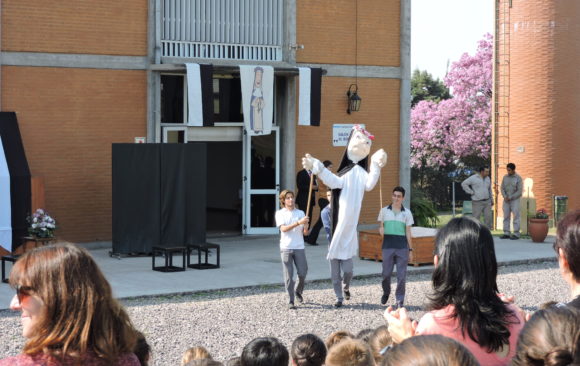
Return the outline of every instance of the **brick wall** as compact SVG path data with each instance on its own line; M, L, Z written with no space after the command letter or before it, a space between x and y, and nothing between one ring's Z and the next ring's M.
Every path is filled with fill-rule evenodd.
M359 90L362 98L361 111L350 114L346 114L346 92L350 84L355 82L354 78L324 77L322 84L322 97L321 126L317 127L297 126L296 156L296 164L297 170L301 169L301 159L305 153L309 153L320 160L331 160L334 165L334 173L338 168L346 147L332 147L332 124L357 123L365 124L367 129L376 136L371 149L371 154L382 147L388 154L388 164L382 171L383 205L389 202L391 189L398 184L399 180L399 95L400 81L396 79L374 79L370 78L358 79ZM380 206L379 201L379 184L374 190L365 194L359 223L375 223ZM314 217L318 217L317 209Z
M115 142L133 142L134 136L146 136L146 71L124 71L84 69L2 66L2 106L4 111L16 111L25 149L32 175L45 177L46 207L58 223L57 237L76 242L111 240L111 144Z
M400 0L366 0L362 1L342 0L298 0L297 5L297 43L304 45L304 49L297 51L297 61L307 63L323 63L355 65L355 45L358 44L357 64L362 65L399 66L400 60L399 44L400 36ZM358 2L358 39L356 42L356 6Z
M515 1L511 10L510 87L510 111L509 150L510 160L516 164L518 173L525 179L529 178L533 179L533 191L536 201L536 207L552 210L552 195L568 195L570 208L580 208L580 193L578 189L580 182L580 121L579 113L580 101L577 97L580 90L580 76L577 71L577 64L574 60L580 59L580 4L574 0L560 1L538 1ZM501 169L500 183L505 170Z
M125 0L121 1L107 0L96 1L80 0L69 1L15 0L2 0L2 51L8 51L120 55L147 55L147 0Z

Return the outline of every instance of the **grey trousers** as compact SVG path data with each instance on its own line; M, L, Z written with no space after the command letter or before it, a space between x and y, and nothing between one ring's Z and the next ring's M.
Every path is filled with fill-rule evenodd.
M382 284L383 294L389 297L391 289L391 277L395 263L396 265L397 285L395 293L396 301L398 305L404 304L406 281L406 275L409 256L409 251L408 247L403 249L382 249Z
M342 302L344 299L343 295L343 291L349 291L350 285L353 275L353 262L352 258L345 260L335 259L331 259L330 261L331 279L336 297L338 301Z
M283 272L286 290L289 296L289 301L294 304L295 294L296 293L302 294L304 288L306 275L308 270L308 268L304 249L294 249L292 250L282 250L281 255ZM298 277L296 288L294 288L294 266L296 266Z
M484 201L472 201L472 213L473 217L480 221L481 221L481 216L483 213L484 218L482 223L485 224L491 231L492 225L492 221L491 202L489 199Z
M503 222L503 228L504 234L510 235L510 217L513 213L513 232L516 236L520 237L520 200L516 199L508 202L506 201L503 202L503 213L504 217Z

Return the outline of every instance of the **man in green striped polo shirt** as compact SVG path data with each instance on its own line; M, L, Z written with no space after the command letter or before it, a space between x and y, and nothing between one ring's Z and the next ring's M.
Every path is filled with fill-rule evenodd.
M382 253L382 286L383 294L381 298L381 304L386 305L390 294L391 277L395 263L397 267L397 285L395 293L396 307L403 307L405 294L406 274L409 257L409 249L412 243L411 228L414 222L411 211L403 206L403 201L405 194L405 188L398 186L393 189L391 205L382 208L378 216L379 226L379 232L383 236Z

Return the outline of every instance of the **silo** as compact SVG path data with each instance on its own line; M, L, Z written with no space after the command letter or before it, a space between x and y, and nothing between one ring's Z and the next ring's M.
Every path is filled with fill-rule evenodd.
M505 164L510 161L516 164L516 171L525 179L530 177L533 181L533 192L536 209L544 208L551 213L553 209L553 195L568 195L568 208L580 208L580 0L496 0L496 43L494 85L495 99L493 162L496 173L494 179L499 185L505 172ZM497 214L502 217L500 196Z

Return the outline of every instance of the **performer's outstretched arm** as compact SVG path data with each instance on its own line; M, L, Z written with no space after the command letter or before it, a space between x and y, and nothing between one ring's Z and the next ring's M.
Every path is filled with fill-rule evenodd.
M386 165L387 160L387 156L386 152L382 149L380 149L373 154L371 158L371 163L370 170L369 174L365 183L365 190L368 191L372 190L375 186L379 178L380 174L380 169Z

